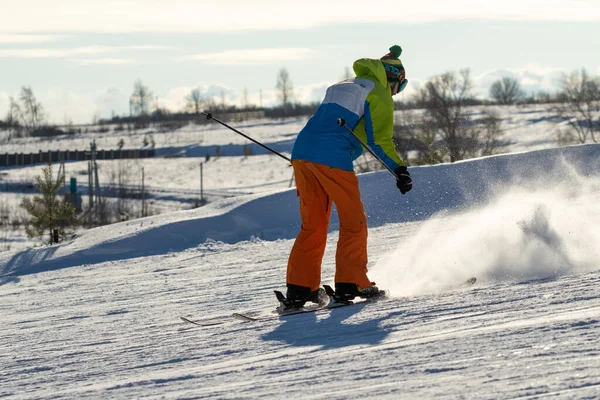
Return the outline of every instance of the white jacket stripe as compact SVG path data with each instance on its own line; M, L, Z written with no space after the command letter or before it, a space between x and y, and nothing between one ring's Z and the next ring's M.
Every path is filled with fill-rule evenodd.
M340 82L328 88L323 104L330 103L335 103L347 109L358 116L360 119L364 114L364 106L366 98L369 93L375 86L374 82L367 79L357 78L350 78L350 79Z

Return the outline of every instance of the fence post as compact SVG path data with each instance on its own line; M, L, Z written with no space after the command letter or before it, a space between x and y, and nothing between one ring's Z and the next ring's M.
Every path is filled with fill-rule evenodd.
M142 217L145 217L146 215L145 193L145 174L144 167L142 167Z
M202 205L204 203L203 192L203 164L201 161L200 166L200 201Z

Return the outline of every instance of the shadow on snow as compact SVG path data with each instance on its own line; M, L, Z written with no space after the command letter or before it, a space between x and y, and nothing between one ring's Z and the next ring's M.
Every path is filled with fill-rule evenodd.
M354 324L344 322L362 310L368 304L358 304L353 306L329 310L326 315L312 313L280 318L282 322L274 330L261 336L262 340L280 342L295 346L320 346L319 350L328 349L337 349L357 345L375 345L381 343L390 334L380 326L381 322L388 321L393 317L403 315L404 311L391 312L376 318Z

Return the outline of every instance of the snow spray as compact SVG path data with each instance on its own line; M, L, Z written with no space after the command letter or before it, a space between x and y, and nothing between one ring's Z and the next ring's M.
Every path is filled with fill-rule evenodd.
M523 175L513 180L519 185L507 185L506 180L501 188L496 188L494 196L484 205L452 215L438 214L423 223L415 234L381 259L370 269L370 276L374 281L386 282L386 287L395 296L407 296L439 292L451 287L455 287L470 277L477 277L478 282L521 281L556 277L567 274L587 272L600 269L600 176L583 177L563 161L557 171L547 174L542 178L532 177L523 182ZM548 177L555 177L555 181L549 182Z

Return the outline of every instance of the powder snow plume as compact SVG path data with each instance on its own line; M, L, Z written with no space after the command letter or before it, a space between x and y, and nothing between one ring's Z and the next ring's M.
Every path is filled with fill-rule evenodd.
M507 188L496 188L497 195L484 206L451 216L440 214L433 217L421 227L417 233L404 239L403 243L380 259L370 270L370 275L374 281L384 282L393 296L406 296L438 292L458 285L471 277L476 277L479 282L492 281L518 281L548 278L600 269L600 179L580 176L564 162L560 171L549 175L563 178L558 182L548 182L547 175L542 181L525 183L520 178L520 185Z

